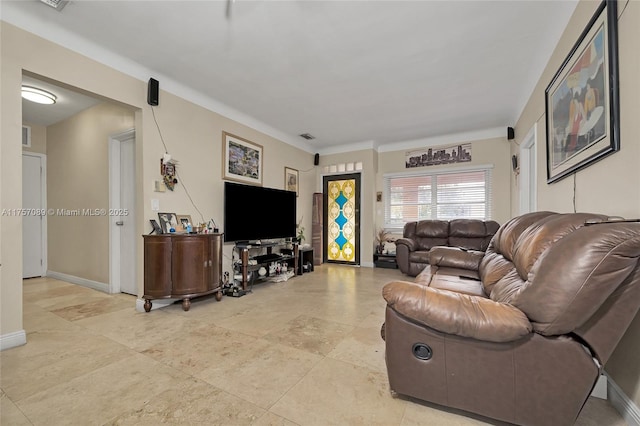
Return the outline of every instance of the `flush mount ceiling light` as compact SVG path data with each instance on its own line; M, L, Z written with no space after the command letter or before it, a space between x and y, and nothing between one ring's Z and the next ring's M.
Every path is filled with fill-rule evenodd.
M33 87L27 86L22 86L22 97L33 102L44 104L55 104L57 97L53 94L47 91Z
M59 11L60 11L65 7L68 2L68 0L39 0L43 3Z

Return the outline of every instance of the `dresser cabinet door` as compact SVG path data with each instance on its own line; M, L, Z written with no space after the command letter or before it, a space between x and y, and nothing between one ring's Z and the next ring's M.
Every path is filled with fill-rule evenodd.
M221 286L222 253L222 234L209 234L209 259L210 263L209 270L209 275L208 290L213 290Z
M208 244L205 236L173 236L173 249L172 258L173 268L172 272L173 288L173 294L177 296L193 294L204 292L208 290L209 274Z
M162 298L170 295L172 291L172 243L170 238L165 238L158 236L144 236L144 296L151 298Z

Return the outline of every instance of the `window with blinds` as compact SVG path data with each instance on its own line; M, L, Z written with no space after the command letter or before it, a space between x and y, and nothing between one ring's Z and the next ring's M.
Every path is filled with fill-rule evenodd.
M418 174L390 174L384 176L385 204L385 228L402 228L406 222L429 219L449 220L459 218L466 218L486 220L491 219L491 167L464 170L466 171L424 173Z

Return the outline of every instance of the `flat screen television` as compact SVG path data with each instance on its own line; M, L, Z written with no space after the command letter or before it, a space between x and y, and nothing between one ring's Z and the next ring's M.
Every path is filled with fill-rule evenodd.
M296 193L292 191L225 182L224 193L224 242L250 241L296 237Z

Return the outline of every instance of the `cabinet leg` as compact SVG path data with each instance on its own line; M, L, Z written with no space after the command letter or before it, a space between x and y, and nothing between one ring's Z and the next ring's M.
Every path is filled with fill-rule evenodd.
M149 313L152 307L152 303L150 299L145 299L144 308L145 312Z
M221 301L223 295L221 290L220 289L217 293L216 291L215 297L217 301Z
M189 298L184 298L182 302L182 307L184 311L188 311L190 309L191 303L191 302Z

